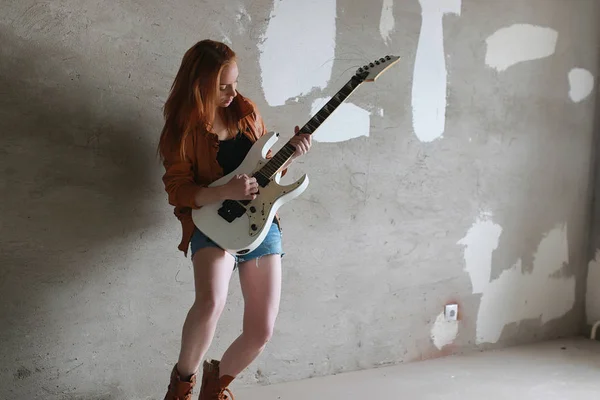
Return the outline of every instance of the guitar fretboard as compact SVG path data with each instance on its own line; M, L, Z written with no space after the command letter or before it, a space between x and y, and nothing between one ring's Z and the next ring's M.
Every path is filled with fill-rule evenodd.
M352 93L363 81L359 76L355 75L313 116L301 129L299 133L304 133L313 134L320 126ZM271 179L292 156L295 151L295 147L288 142L255 174L258 182Z

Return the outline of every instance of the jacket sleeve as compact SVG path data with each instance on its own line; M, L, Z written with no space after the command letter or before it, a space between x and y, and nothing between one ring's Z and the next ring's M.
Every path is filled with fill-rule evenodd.
M165 172L162 178L168 197L169 204L178 207L186 207L194 209L200 208L195 203L195 196L198 190L201 186L194 181L192 163L187 156L183 159L179 152L171 152L165 156L163 163L165 168Z

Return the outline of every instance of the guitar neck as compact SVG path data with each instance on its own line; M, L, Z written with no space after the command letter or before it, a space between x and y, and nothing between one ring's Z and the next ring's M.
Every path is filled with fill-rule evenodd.
M306 123L299 131L298 133L313 134L321 125L356 89L364 81L355 75ZM291 157L295 151L295 147L288 142L258 171L264 178L268 179L272 178Z
M300 130L301 133L313 134L320 126L354 91L362 82L358 77L354 76L318 111Z

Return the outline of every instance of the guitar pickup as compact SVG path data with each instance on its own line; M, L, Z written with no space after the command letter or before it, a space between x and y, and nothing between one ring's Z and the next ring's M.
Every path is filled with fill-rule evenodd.
M254 175L254 176L259 186L265 188L270 182L271 181L260 173L258 173Z
M224 200L222 207L218 209L218 215L230 223L245 214L246 210L239 202L232 200Z

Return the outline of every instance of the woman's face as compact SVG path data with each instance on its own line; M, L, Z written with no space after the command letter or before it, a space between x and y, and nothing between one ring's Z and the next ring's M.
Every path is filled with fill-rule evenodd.
M231 103L237 94L237 82L239 74L237 64L234 61L223 68L220 78L219 87L219 107L228 107Z

